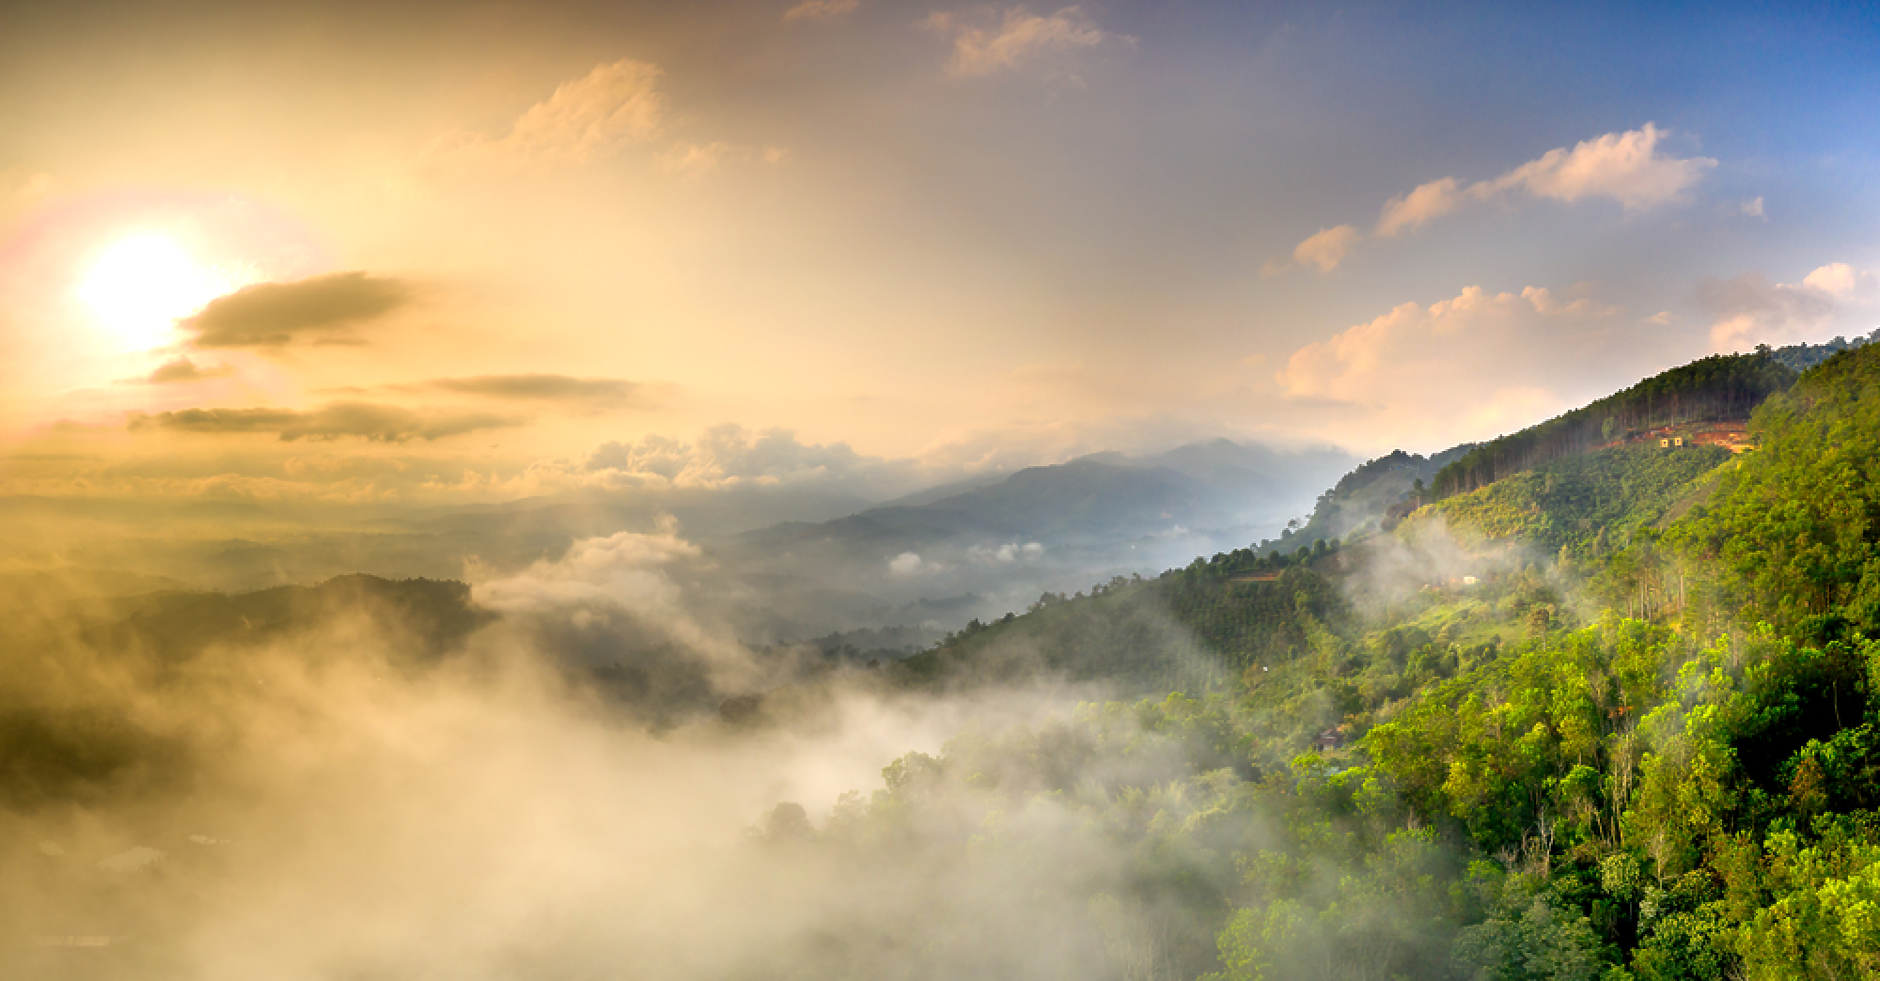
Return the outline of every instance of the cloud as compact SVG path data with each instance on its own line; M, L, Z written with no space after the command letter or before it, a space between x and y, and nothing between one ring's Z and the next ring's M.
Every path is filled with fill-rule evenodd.
M1468 203L1501 200L1511 191L1523 191L1532 196L1568 202L1601 197L1618 201L1626 211L1642 210L1676 200L1718 164L1716 160L1703 157L1678 158L1659 152L1659 142L1669 133L1648 122L1638 130L1608 134L1565 148L1554 149L1497 177L1463 187L1456 178L1447 177L1420 185L1409 193L1389 200L1382 210L1375 231L1379 236L1394 236L1417 228Z
M1765 218L1764 200L1762 196L1758 196L1741 202L1739 209L1741 214L1752 217Z
M1351 439L1367 446L1366 431L1391 430L1390 438L1414 434L1430 440L1478 438L1525 425L1568 406L1562 388L1580 386L1602 369L1631 370L1614 364L1627 327L1616 309L1583 297L1564 303L1543 287L1493 294L1471 286L1453 298L1427 306L1405 302L1383 315L1296 350L1276 378L1287 400L1331 411L1356 427Z
M888 567L890 572L897 575L911 575L920 571L925 564L918 554L910 551L897 555L888 562Z
M1519 187L1536 196L1571 202L1586 197L1607 197L1618 201L1626 210L1639 210L1672 201L1699 181L1706 172L1718 165L1715 159L1700 157L1678 159L1657 153L1657 143L1667 134L1648 122L1640 130L1609 134L1577 144L1572 150L1556 149L1499 177L1491 184L1496 190Z
M1392 236L1417 227L1432 219L1448 213L1456 208L1461 199L1455 178L1444 178L1421 185L1405 195L1393 199L1386 203L1376 229L1376 235Z
M953 51L945 69L952 76L984 76L1017 68L1021 63L1046 54L1096 47L1108 42L1130 43L1134 40L1103 32L1078 6L1067 6L1047 16L1034 15L1023 7L1010 8L995 23L983 17L968 18L956 13L936 12L924 22L928 29L953 36Z
M1363 236L1350 225L1340 225L1329 229L1323 229L1301 242L1293 251L1294 260L1301 265L1313 265L1324 271L1331 271L1354 249Z
M179 356L162 364L149 375L134 381L151 384L171 384L192 382L231 375L234 371L233 366L225 364L214 365L206 368L197 365L185 356Z
M1500 201L1518 190L1531 196L1569 202L1597 196L1616 200L1626 211L1637 211L1673 201L1700 180L1718 161L1705 157L1677 158L1659 152L1659 142L1668 134L1649 122L1638 130L1608 134L1565 148L1556 148L1495 178L1464 185L1454 176L1423 183L1407 193L1390 199L1382 208L1373 233L1379 237L1393 237L1415 230L1468 204ZM1347 224L1320 231L1300 243L1293 251L1294 263L1330 271L1362 242L1362 234ZM1761 197L1741 205L1744 214L1762 216ZM1286 265L1278 261L1267 266L1267 272L1281 271Z
M477 431L521 425L526 420L488 413L419 411L391 405L355 402L334 402L309 411L269 408L198 408L154 413L131 413L128 425L132 431L156 429L218 435L231 434L272 433L284 441L354 437L380 442L401 442L414 438L429 441Z
M805 0L786 11L783 15L784 21L830 19L850 13L859 6L859 0Z
M892 460L858 454L845 443L804 444L789 431L776 428L753 432L731 423L709 429L692 442L652 434L630 444L612 440L596 448L584 465L588 471L613 471L621 475L657 475L662 481L681 486L716 487L744 484L837 486L869 498L910 492L931 478L914 460Z
M679 537L672 525L650 534L624 532L575 542L558 560L541 560L517 574L477 585L475 595L480 603L509 615L526 614L539 618L536 631L551 630L562 636L558 642L545 645L566 650L592 650L597 646L570 634L592 635L586 641L603 640L601 656L619 657L622 649L634 651L640 668L648 656L663 651L677 656L664 666L671 680L682 683L665 688L692 687L687 677L702 670L719 697L734 694L757 681L758 667L705 595L721 574L699 548Z
M529 108L516 121L509 135L487 145L492 149L523 160L582 163L610 154L627 144L651 139L663 129L667 101L658 84L663 72L653 64L626 59L597 66L583 78L561 84L548 99Z
M967 551L968 557L979 563L989 565L1010 565L1035 559L1043 555L1046 547L1041 543L1009 541L996 546L980 545L971 546Z
M1760 273L1748 273L1725 280L1707 280L1698 286L1697 301L1712 322L1710 333L1713 349L1720 351L1741 351L1761 342L1774 345L1826 340L1832 331L1853 329L1857 333L1862 325L1846 321L1847 316L1872 305L1876 297L1877 276L1871 272L1857 269L1845 263L1832 263L1813 270L1799 283L1772 283Z
M621 379L597 378L580 378L557 374L528 373L520 374L439 378L393 388L400 391L430 390L512 401L556 403L594 408L607 408L644 403L648 397L648 386Z
M770 165L782 164L789 158L789 152L786 148L771 146L759 148L721 141L702 144L682 141L675 144L657 158L657 167L663 173L694 179L701 177L726 163L734 162L739 163L760 162Z
M479 133L445 139L432 149L440 161L464 163L481 162L532 169L542 165L591 163L617 154L629 145L650 143L667 135L671 116L668 98L661 86L664 70L650 63L627 59L598 65L583 78L560 84L548 99L535 104L518 117L507 135L497 138ZM660 172L694 179L730 162L783 163L789 155L788 149L774 146L753 146L729 141L677 139L653 161ZM785 20L835 16L854 8L856 0L813 0L785 13Z
M284 283L257 283L211 301L198 313L179 323L196 334L191 343L198 348L277 347L304 340L326 343L351 343L353 327L412 302L414 290L404 281L370 276L363 272L344 272Z
M1857 270L1846 263L1833 263L1816 269L1803 278L1803 285L1828 294L1839 300L1871 296L1876 278L1873 273Z

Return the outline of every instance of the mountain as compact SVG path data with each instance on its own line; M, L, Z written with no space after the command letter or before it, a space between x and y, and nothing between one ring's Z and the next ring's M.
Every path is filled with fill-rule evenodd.
M952 494L914 498L825 522L787 522L707 544L708 552L749 581L757 576L783 577L880 599L880 619L828 623L827 630L894 626L895 611L968 595L976 598L960 611L963 616L994 616L1024 607L1043 592L1073 589L1090 581L1159 570L1206 552L1242 546L1275 529L1317 487L1351 465L1351 456L1329 449L1285 451L1216 440L1141 458L1115 453L1092 454L1060 464L1027 468L996 481L962 487ZM809 629L814 612L795 606L797 621Z
M1395 520L1421 504L1427 485L1444 466L1474 449L1474 444L1463 444L1428 457L1399 450L1363 463L1339 479L1333 487L1321 494L1308 518L1296 528L1290 524L1278 537L1262 541L1255 548L1262 553L1278 550L1289 552L1321 540L1334 541L1381 528L1387 530Z
M946 495L923 494L825 523L786 523L744 534L740 539L755 546L838 540L912 549L961 536L1056 545L1123 541L1192 529L1226 529L1268 522L1286 513L1290 497L1350 463L1350 457L1338 451L1318 450L1290 454L1218 440L1139 459L1116 453L1093 454L1061 464L1027 468L998 481L975 484Z

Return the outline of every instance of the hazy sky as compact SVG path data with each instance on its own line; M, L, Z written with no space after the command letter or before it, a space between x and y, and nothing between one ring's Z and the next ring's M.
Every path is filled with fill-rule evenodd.
M837 0L680 4L321 3L11 4L0 17L0 492L346 497L406 501L513 497L604 480L753 479L882 458L933 475L1222 436L1428 452L1515 429L1694 357L1880 327L1880 18L1862 5L1685 7L1204 3L988 5Z

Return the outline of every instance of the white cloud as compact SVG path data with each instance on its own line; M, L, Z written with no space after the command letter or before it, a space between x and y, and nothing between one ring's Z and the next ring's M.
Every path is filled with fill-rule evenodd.
M1742 201L1739 207L1741 214L1752 217L1765 218L1764 200L1762 196Z
M783 16L784 21L828 19L847 14L856 9L860 0L804 0L785 12Z
M595 601L627 604L667 614L676 609L679 590L664 570L678 563L699 559L700 549L669 531L655 534L620 533L604 538L587 539L574 543L559 561L542 560L521 574L485 582L478 587L478 600L498 610L517 610L578 605Z
M949 74L957 76L984 76L1018 67L1020 63L1050 53L1097 47L1111 40L1129 44L1132 40L1103 32L1079 7L1067 6L1047 16L1034 15L1023 7L1007 9L997 21L937 11L924 22L927 28L953 36L953 51L946 67Z
M1452 211L1462 201L1455 178L1442 178L1419 186L1407 194L1391 200L1385 205L1375 233L1382 236L1392 236L1417 227L1434 218Z
M1667 134L1648 122L1640 130L1609 134L1577 144L1572 150L1558 148L1489 182L1494 191L1519 186L1533 195L1570 202L1586 197L1609 197L1628 210L1639 210L1674 200L1718 164L1713 158L1676 158L1657 153L1657 144Z
M679 537L671 524L652 534L626 532L574 542L560 559L539 561L519 573L483 581L473 587L477 602L491 609L532 620L539 626L597 633L614 642L642 648L678 650L722 692L737 692L759 681L763 671L734 634L712 594L718 571L700 549Z
M1020 543L1015 540L994 546L986 545L974 545L968 549L967 554L973 561L988 565L1009 565L1037 558L1043 554L1045 549L1041 543L1035 542Z
M1430 443L1478 438L1519 428L1570 406L1586 376L1608 368L1628 326L1615 309L1584 297L1564 302L1540 286L1494 294L1471 286L1453 298L1425 306L1412 302L1294 352L1276 378L1286 399L1306 407L1318 407L1353 428L1344 437L1361 446L1378 441L1377 433L1387 433L1386 439L1420 439Z
M680 487L716 488L746 485L771 486L813 486L878 499L907 493L936 479L956 476L952 473L931 473L912 459L887 459L859 454L845 443L815 444L800 443L790 431L776 428L753 432L731 423L711 428L690 442L652 434L632 443L610 441L596 448L585 463L585 470L634 481L650 478L656 484Z
M920 571L924 564L920 556L912 551L899 554L888 562L888 567L891 572L897 575L911 575Z
M1294 249L1293 258L1299 265L1314 265L1322 271L1331 271L1355 248L1362 237L1358 231L1349 225L1340 225L1335 227L1321 230L1303 241Z
M1855 269L1847 263L1834 263L1814 269L1803 280L1803 285L1826 293L1838 299L1849 299L1861 294L1871 292L1875 278L1873 274Z
M1698 301L1712 321L1710 337L1716 351L1742 351L1761 343L1776 346L1796 343L1826 341L1833 332L1865 333L1868 322L1854 319L1870 312L1876 298L1877 277L1873 272L1857 269L1846 263L1832 263L1813 270L1798 283L1772 283L1762 274L1748 273L1725 280L1710 280L1698 287Z
M1674 201L1717 165L1717 160L1703 157L1678 158L1660 152L1659 145L1667 133L1648 122L1638 130L1606 134L1568 148L1556 148L1493 179L1476 182L1464 187L1452 176L1429 182L1387 202L1380 215L1375 234L1389 236L1412 230L1467 203L1499 200L1511 191L1524 191L1531 196L1571 202L1587 198L1609 198L1631 212Z

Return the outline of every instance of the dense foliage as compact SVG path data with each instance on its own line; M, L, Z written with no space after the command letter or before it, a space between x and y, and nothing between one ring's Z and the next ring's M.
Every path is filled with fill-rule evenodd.
M1210 689L1255 665L1288 661L1331 635L1325 623L1343 620L1345 602L1329 577L1344 561L1343 553L1322 540L1314 547L1302 547L1291 555L1274 552L1261 557L1246 549L1223 553L1151 580L1118 577L1072 599L1047 593L1022 617L1009 616L989 626L976 620L936 648L893 664L889 674L909 684L979 684L1048 675L1072 681L1101 681L1120 693L1139 693Z
M1581 559L1592 558L1631 538L1636 529L1655 523L1692 490L1692 484L1730 458L1729 451L1713 446L1691 446L1668 449L1652 444L1633 444L1561 458L1467 494L1450 497L1419 513L1402 533L1413 536L1424 532L1429 524L1440 521L1460 539L1474 545L1487 540L1518 538L1537 548Z
M1454 551L1477 575L1426 567L1421 586L1380 597L1363 567L1388 558L1377 540L1287 558L1227 554L1151 581L1122 583L957 637L925 662L935 678L964 670L1007 638L1043 645L1050 667L1130 676L1129 656L1166 657L1127 625L1160 615L1169 635L1225 666L1216 684L1134 702L1091 704L1044 730L962 738L937 757L902 760L872 802L850 798L820 846L850 848L858 831L948 802L982 818L959 829L959 847L988 842L1017 863L1038 852L994 817L1051 802L1083 816L1082 832L1124 844L1140 865L1094 892L1079 928L1106 945L1108 977L1256 979L1345 977L1662 979L1871 977L1880 972L1880 490L1880 346L1831 357L1756 411L1751 425L1760 448L1734 460L1718 449L1626 447L1564 459L1425 510L1401 530L1410 543L1446 522ZM1782 381L1764 359L1715 359L1681 375L1718 410L1734 411ZM927 801L907 801L900 774L916 765L935 775Z

